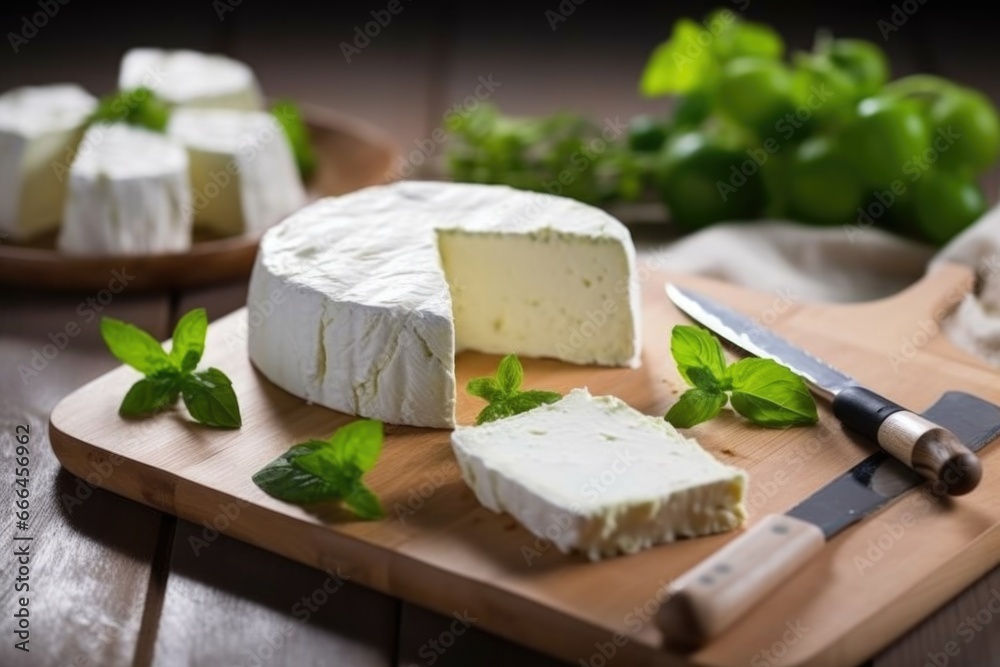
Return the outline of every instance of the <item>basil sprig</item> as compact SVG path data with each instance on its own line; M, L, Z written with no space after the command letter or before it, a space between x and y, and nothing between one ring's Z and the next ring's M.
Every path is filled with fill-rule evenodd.
M340 428L326 440L311 440L294 446L260 470L252 478L255 484L268 495L289 503L304 505L340 500L361 519L368 520L382 518L384 512L378 498L362 481L363 474L373 468L380 454L383 438L382 423L374 420L358 420Z
M477 425L525 412L541 405L555 402L561 399L562 395L556 392L535 390L520 391L524 376L523 368L518 358L512 354L504 357L499 364L495 377L481 377L470 380L467 384L466 391L471 395L484 399L489 403L477 416Z
M224 428L237 428L241 426L241 417L237 398L229 379L220 369L212 368L202 371L195 371L204 351L207 328L207 316L203 307L186 313L178 322L174 330L172 346L169 353L148 333L132 325L110 317L103 317L101 323L101 334L111 353L122 362L143 373L146 377L136 382L127 393L119 409L119 414L125 417L142 417L173 406L181 395L189 412L196 421L206 425Z
M671 351L680 375L692 388L686 391L666 414L665 419L676 427L687 428L716 417L728 401L734 410L755 424L771 428L784 428L792 426L814 424L818 418L815 402L803 380L786 367L770 359L756 358L745 358L727 365L719 340L706 330L694 326L679 325L672 328Z

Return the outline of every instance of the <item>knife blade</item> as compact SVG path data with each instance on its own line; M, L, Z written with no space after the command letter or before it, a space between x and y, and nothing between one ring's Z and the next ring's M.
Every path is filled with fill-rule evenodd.
M667 586L666 599L656 616L666 645L685 650L698 648L727 628L822 550L826 542L845 529L885 507L922 483L924 478L883 451L878 451L819 489L782 515L767 515L743 534ZM925 418L951 428L971 451L977 451L1000 436L1000 408L974 396L960 392L948 392L923 414Z
M814 393L831 401L834 415L848 428L864 436L919 474L938 485L951 496L970 492L981 481L982 469L978 457L949 430L862 386L851 377L761 326L750 318L704 295L667 283L666 294L676 306L690 317L738 347L757 356L771 359L787 367L805 380Z

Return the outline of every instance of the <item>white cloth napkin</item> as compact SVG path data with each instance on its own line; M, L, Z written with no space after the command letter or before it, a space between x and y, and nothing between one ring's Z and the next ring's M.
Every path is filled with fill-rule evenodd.
M979 274L980 286L976 294L967 296L945 325L946 333L955 345L1000 366L1000 207L996 207L935 255L934 248L871 228L850 225L838 227L812 227L786 222L731 223L716 225L658 250L658 265L673 270L709 276L769 292L789 292L797 298L842 302L871 300L893 294L920 278L935 263L947 261L968 265Z

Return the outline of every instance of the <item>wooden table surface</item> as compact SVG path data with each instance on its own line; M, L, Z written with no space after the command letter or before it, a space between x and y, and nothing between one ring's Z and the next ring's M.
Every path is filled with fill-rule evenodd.
M32 512L31 653L14 650L11 618L17 595L6 580L0 589L3 624L0 665L343 665L408 667L412 665L551 665L564 664L473 628L451 642L447 634L451 619L344 581L325 603L307 611L298 603L329 584L327 575L220 535L196 549L206 530L105 492L61 471L46 442L47 415L60 398L116 365L98 338L99 313L128 320L165 339L180 313L204 305L213 319L243 305L246 286L241 283L175 293L119 294L97 314L86 301L94 294L3 293L0 297L0 442L5 472L12 477L15 427L30 425ZM481 76L499 83L490 97L510 113L538 113L573 107L601 119L663 109L662 102L639 99L634 81L648 51L664 35L678 10L582 4L552 31L544 12L557 2L487 14L460 3L403 3L404 11L348 64L338 45L385 3L359 3L334 21L308 20L318 11L316 3L289 0L270 10L241 2L177 2L169 11L148 3L101 9L68 4L17 53L0 56L0 88L60 80L80 81L96 92L112 88L119 54L128 46L164 44L227 52L252 64L270 95L286 95L356 114L384 127L408 152L424 145L453 105L475 94ZM979 58L992 47L988 33L967 31L968 21L926 5L883 42L876 19L891 12L888 3L864 14L828 2L810 11L762 13L798 48L807 48L816 24L882 43L892 56L895 75L933 70L987 90L996 100L1000 90ZM1000 624L980 626L994 596L1000 598L1000 572L997 568L872 660L877 667L937 664L980 666L1000 662ZM21 375L36 353L72 321L82 330L36 375ZM38 7L32 1L7 10L7 29ZM11 545L12 518L0 520L0 543ZM5 508L13 503L9 479L0 492ZM688 14L703 15L712 5L693 2ZM14 560L7 554L1 568L6 579ZM110 24L129 26L128 31L97 30ZM992 202L997 200L994 178L987 186ZM617 14L643 11L649 18ZM952 641L959 654L945 655Z

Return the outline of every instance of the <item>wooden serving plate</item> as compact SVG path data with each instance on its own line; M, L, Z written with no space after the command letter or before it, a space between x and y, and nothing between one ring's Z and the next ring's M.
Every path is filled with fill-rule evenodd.
M42 237L27 245L0 243L0 285L59 291L92 291L107 288L110 278L120 273L131 277L127 285L131 292L157 289L184 288L246 278L252 269L261 233L219 238L196 238L188 252L137 256L73 257L56 251L54 233ZM397 151L393 143L377 129L365 122L337 112L316 107L302 107L319 164L308 185L310 196L317 197L342 194L368 186L387 182Z
M51 443L61 463L73 473L117 493L207 527L203 536L183 548L210 549L214 529L317 568L342 571L357 582L447 614L467 612L479 626L576 664L678 665L850 665L873 655L1000 561L1000 444L989 445L980 452L985 470L983 484L972 494L953 499L930 499L923 489L912 490L893 505L836 536L813 562L789 578L786 584L716 641L693 655L679 656L664 650L653 618L669 581L738 535L739 531L664 545L630 556L592 563L577 555L564 556L505 517L482 508L462 481L450 448L448 431L389 426L382 459L367 478L389 513L382 522L358 522L339 509L316 515L269 497L254 486L250 475L295 443L327 434L353 417L304 403L267 382L250 364L245 350L246 310L212 323L203 364L222 367L234 381L245 421L240 431L218 431L193 424L182 409L138 422L119 419L116 408L139 374L125 367L112 371L64 399L51 414ZM770 324L784 335L844 369L875 390L920 412L947 390L963 390L1000 403L1000 383L995 371L955 348L926 324L944 316L970 288L973 276L964 268L944 266L906 291L883 301L848 306L794 302L702 278L670 276L657 270L655 258L646 258L650 271L642 270L645 347L641 369L580 367L549 360L526 360L526 386L564 391L586 384L594 394L615 394L649 415L663 415L683 388L669 357L669 329L687 319L668 302L662 287L667 279L698 289ZM846 435L823 404L818 426L781 431L756 428L730 413L691 431L718 459L748 469L750 524L766 514L784 511L871 453L871 445ZM459 383L494 370L497 357L465 352L457 360ZM482 404L462 392L458 405L458 422L470 425Z

